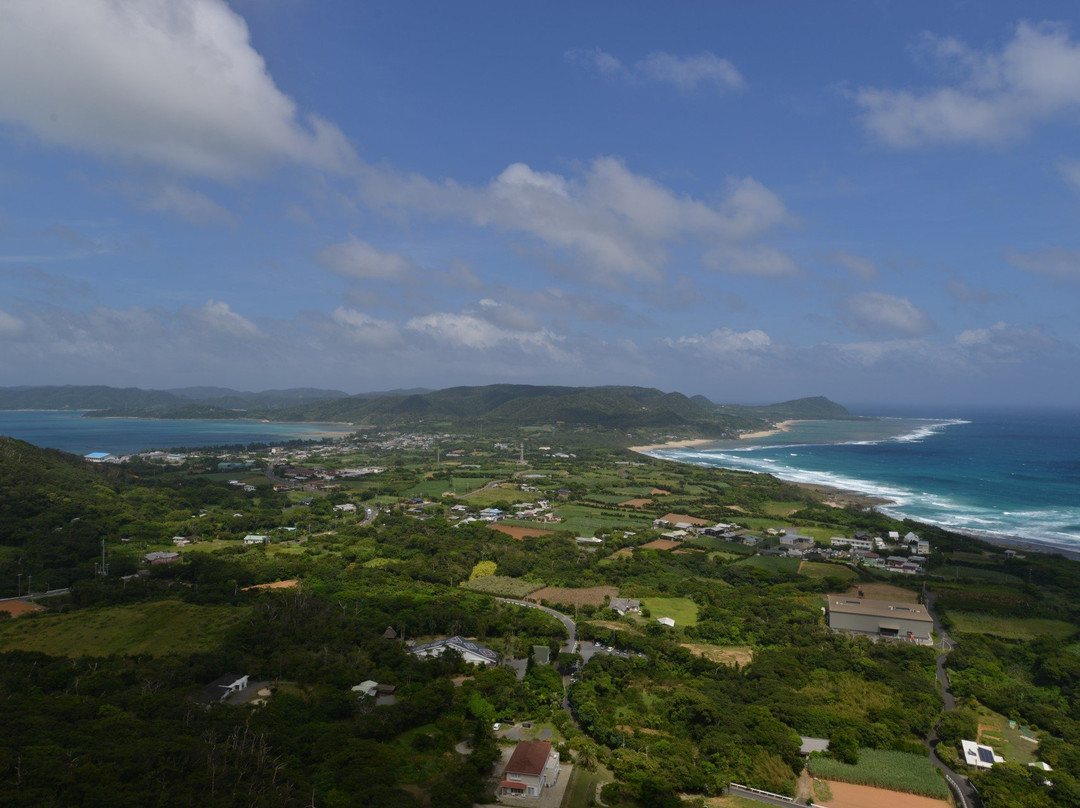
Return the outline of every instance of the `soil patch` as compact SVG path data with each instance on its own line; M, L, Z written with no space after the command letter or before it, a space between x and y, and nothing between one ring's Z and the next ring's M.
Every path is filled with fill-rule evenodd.
M649 492L653 495L670 495L670 491L659 488L654 488Z
M528 595L527 600L538 602L546 600L552 603L581 606L600 606L604 604L606 598L618 597L618 588L610 586L596 586L598 587L584 588L546 587Z
M822 804L828 808L950 808L949 802L912 794L841 782L828 781L834 798Z
M703 644L687 643L680 643L682 647L711 661L722 664L731 665L737 664L744 666L750 663L753 657L753 650L748 646L738 646L726 647Z
M849 597L857 597L860 589L865 599L882 600L898 602L905 602L918 603L918 592L885 583L875 582L865 582L854 586L845 594Z
M628 557L632 556L633 552L632 548L625 547L618 550L611 554L608 558L613 559L623 557Z
M242 588L242 591L260 590L269 589L282 589L298 587L299 583L295 578L290 580L280 581L277 582L254 585Z
M640 544L641 549L670 550L681 546L680 542L664 539L657 539L641 545Z
M531 538L552 535L554 531L538 528L521 527L501 525L492 525L491 529L508 535L518 540L523 540L527 538Z
M9 613L13 618L22 616L27 614L44 610L44 607L38 605L32 602L19 600L0 601L0 611Z
M630 734L659 735L663 735L667 734L662 731L650 728L639 727L635 727L627 725L617 725L613 728L618 731Z
M632 499L619 503L620 506L625 507L641 508L653 504L654 500L645 498L638 498L636 499Z

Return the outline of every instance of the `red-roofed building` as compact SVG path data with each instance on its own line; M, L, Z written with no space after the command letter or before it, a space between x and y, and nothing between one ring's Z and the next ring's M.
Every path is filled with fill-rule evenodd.
M505 769L499 787L500 796L539 797L543 789L556 785L560 773L559 754L548 742L532 741L518 743Z

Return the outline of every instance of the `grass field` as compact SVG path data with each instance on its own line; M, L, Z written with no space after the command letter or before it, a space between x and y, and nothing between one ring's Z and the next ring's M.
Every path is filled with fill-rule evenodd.
M757 567L771 572L782 573L797 573L802 562L801 559L795 558L767 556L762 556L754 555L736 563Z
M907 792L946 800L949 796L949 790L944 780L932 766L927 756L895 751L863 748L859 750L859 762L852 766L830 758L814 758L809 762L812 775L827 779Z
M567 789L561 808L586 808L597 803L594 802L598 784L615 781L614 775L604 767L598 766L594 772L587 771L583 766L575 765L571 774Z
M852 580L858 576L852 569L843 565L830 563L804 561L798 568L799 574L814 578L836 577L848 580Z
M933 576L950 580L973 581L984 581L997 583L1018 584L1023 584L1023 580L1015 575L999 571L972 567L967 567L952 565L946 565L932 571Z
M1039 636L1048 635L1058 640L1064 640L1077 633L1077 627L1070 623L1053 619L1037 618L999 617L987 614L955 612L950 612L949 616L953 623L957 632L993 635L1006 639L1029 640Z
M652 522L651 517L637 515L633 513L603 509L598 506L561 505L554 508L563 521L558 528L574 531L578 535L589 536L602 529L625 528L638 531L651 528Z
M248 614L248 607L214 606L198 606L170 600L95 609L60 615L49 615L0 624L0 651L25 650L70 657L146 654L157 656L173 653L189 653L212 649L223 639L228 630Z
M462 583L462 587L474 591L511 598L520 599L537 590L543 588L543 584L505 576L492 575L486 576Z
M696 625L698 608L696 603L688 598L641 598L642 605L650 610L652 621L662 617L668 617L674 620L677 627Z
M1025 735L1030 738L1038 738L1037 734L1033 734L1029 731L1025 732L1018 727L1011 726L1008 717L980 705L978 712L978 742L991 746L1008 761L1025 765L1036 760L1035 754L1038 744L1024 739Z

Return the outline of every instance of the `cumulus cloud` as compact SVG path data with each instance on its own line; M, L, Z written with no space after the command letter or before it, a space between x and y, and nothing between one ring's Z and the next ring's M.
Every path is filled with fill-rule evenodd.
M343 332L351 341L373 348L387 349L400 345L402 340L398 327L392 322L376 319L365 313L357 310L338 307L331 315L332 322L341 327Z
M932 328L933 324L928 316L907 299L880 292L867 292L847 297L841 304L841 317L847 326L856 332L877 336L894 335L912 337L922 335Z
M299 116L294 102L275 85L261 56L252 47L246 23L221 0L150 0L134 3L117 0L35 0L4 4L0 12L0 121L23 128L48 143L218 179L254 174L272 161L287 161L324 169L341 169L355 159L340 130L315 116Z
M719 201L712 203L683 194L628 169L622 161L613 157L598 157L579 178L538 171L523 163L511 164L486 186L465 187L453 182L436 183L417 175L403 176L388 169L366 168L360 187L363 200L375 207L404 209L449 217L464 217L479 226L526 234L555 250L568 253L591 280L609 284L628 281L657 283L667 262L667 245L693 239L705 249L754 250L758 242L794 220L779 196L752 177L731 179ZM778 271L783 261L775 252L770 256L758 255L756 260L712 262L713 267L770 275L785 274Z
M411 331L428 336L444 347L487 350L507 346L534 349L550 353L560 352L556 343L561 339L545 329L518 330L502 327L481 317L468 313L439 312L409 319L404 327Z
M708 51L698 54L681 56L662 51L655 51L630 66L625 65L620 59L599 48L588 49L574 49L566 52L565 56L569 61L586 66L606 76L636 82L649 82L672 85L682 90L692 90L705 86L721 93L745 88L745 80L732 63Z
M865 282L876 280L880 276L877 266L870 260L843 250L836 250L828 256L830 261L848 270L857 278Z
M1006 251L1006 260L1017 268L1029 273L1062 280L1080 280L1080 250L1053 247L1039 250L1024 252L1012 249Z
M357 279L403 280L418 271L418 266L400 254L389 252L382 252L372 245L351 235L346 241L329 245L318 252L315 257L316 262L325 268L340 275Z
M675 339L665 338L662 342L671 347L690 349L706 355L727 357L739 354L756 354L761 353L772 347L773 343L768 334L760 330L752 330L744 332L738 332L728 328L718 328L708 334L686 336Z
M186 308L183 312L203 326L235 337L248 338L254 337L261 338L265 336L256 324L233 311L228 304L222 301L209 300L206 304L196 309L192 308Z
M1018 23L1011 39L999 50L977 50L956 39L925 34L918 51L953 81L920 91L866 88L855 91L854 100L863 109L863 122L869 131L889 145L898 148L911 148L934 143L974 143L984 145L1001 143L1024 136L1033 126L1080 109L1080 46L1071 39L1067 28L1059 23Z

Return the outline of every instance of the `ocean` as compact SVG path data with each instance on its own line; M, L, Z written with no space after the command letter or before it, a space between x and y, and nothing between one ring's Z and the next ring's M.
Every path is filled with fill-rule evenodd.
M167 420L124 418L87 418L79 411L0 411L0 435L17 438L41 447L58 449L81 455L99 451L122 455L148 450L274 442L348 434L352 428L339 424L288 423L270 423L252 420Z
M1002 411L947 418L888 417L871 420L794 422L789 431L751 440L718 442L704 447L660 449L647 452L653 456L680 462L770 473L784 480L827 485L889 500L880 510L896 517L907 517L989 539L1040 548L1080 552L1080 412L1046 411Z

